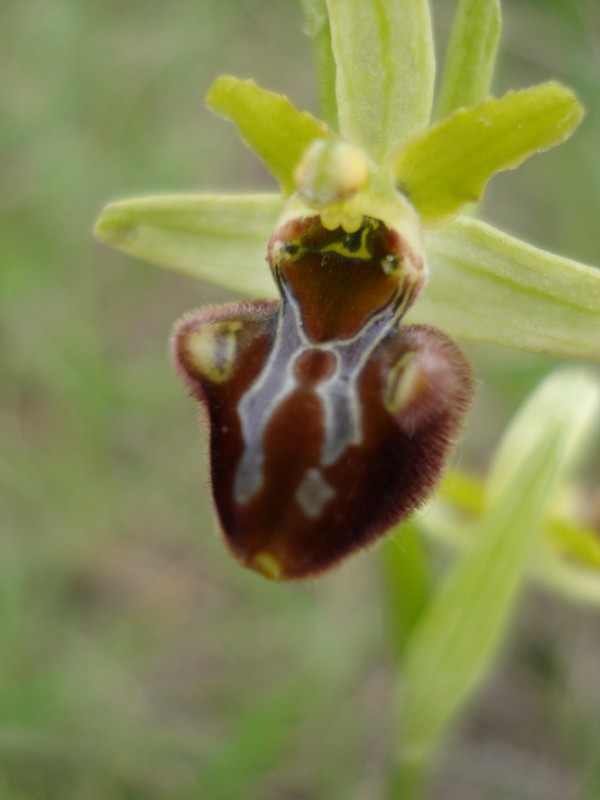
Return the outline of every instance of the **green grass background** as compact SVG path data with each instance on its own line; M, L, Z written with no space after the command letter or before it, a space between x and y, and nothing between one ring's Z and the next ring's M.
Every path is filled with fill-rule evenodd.
M211 80L222 71L256 79L271 89L287 92L299 106L315 108L309 43L300 32L301 16L294 0L131 0L4 0L0 13L0 800L378 800L387 754L388 699L391 675L376 552L363 554L326 579L304 586L274 586L242 570L229 558L216 535L207 486L205 442L191 403L167 363L167 340L174 320L195 305L227 299L226 294L113 253L92 241L90 229L104 202L159 191L269 189L270 179L228 126L203 109L202 97ZM594 799L600 796L600 638L597 615L545 595L529 596L499 673L452 740L432 798ZM535 243L591 263L600 264L600 6L596 0L512 0L504 3L505 28L497 91L557 77L577 90L589 114L572 142L496 179L485 204L487 218ZM464 466L483 467L515 406L554 364L553 360L480 346L471 349L481 386L459 457ZM454 2L433 0L441 55ZM597 457L589 474L600 476Z

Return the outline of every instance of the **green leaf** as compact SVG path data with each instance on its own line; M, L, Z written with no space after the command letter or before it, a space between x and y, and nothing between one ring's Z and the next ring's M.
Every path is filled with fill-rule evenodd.
M561 485L577 465L596 424L596 416L599 409L600 397L597 382L585 372L571 368L566 368L553 374L540 385L530 401L526 404L503 437L495 453L486 481L486 501L488 505L500 502L500 498L504 496L515 471L546 433L563 404L568 402L569 396L576 394L578 415L571 420L568 440L565 445L556 479Z
M327 0L331 29L333 51L337 67L336 83L340 132L348 140L363 147L377 160L384 159L398 143L420 131L428 124L432 106L435 65L429 6L427 0Z
M600 566L598 562L600 546L598 532L581 527L571 521L550 517L542 523L540 545L530 565L530 576L539 584L567 600L588 605L600 605ZM479 532L478 527L470 524L462 512L460 500L455 504L453 497L448 493L442 498L438 495L419 519L419 531L432 541L453 551L465 549Z
M578 418L572 429L557 476L558 485L542 523L539 547L530 566L531 575L538 583L572 601L596 605L600 603L600 538L598 532L576 522L578 510L576 498L568 481L569 475L579 459L596 441L594 434L599 422L600 390L597 380L566 369L563 377L546 382L536 396L536 403L528 406L502 443L496 454L487 491L484 483L458 472L448 473L439 492L418 521L421 532L437 542L454 550L465 548L479 532L479 526L470 523L482 514L494 497L502 494L504 485L511 479L512 463L522 447L527 452L544 433L555 407L563 402L564 382L579 384L581 396ZM574 500L565 505L564 495Z
M444 69L438 116L443 119L459 108L472 106L482 102L489 94L493 76L501 30L501 13L499 0L460 0L455 17Z
M308 113L299 111L287 97L262 89L253 80L241 80L228 76L221 76L213 83L206 96L206 105L218 115L234 123L245 143L255 151L269 170L278 180L285 195L291 194L295 190L294 171L306 149L314 140L333 135L325 124Z
M95 227L95 234L100 240L134 256L239 293L268 298L278 296L266 260L267 244L277 218L284 206L280 195L259 194L255 195L168 195L142 198L110 204L103 211Z
M400 188L409 198L426 224L438 224L456 215L464 204L481 199L487 181L499 171L515 168L531 155L561 143L571 135L582 119L583 111L574 94L559 84L550 82L545 84L518 92L509 92L500 99L491 98L474 107L460 110L405 143L393 156L392 167Z
M407 316L407 320L435 325L457 338L569 358L600 360L600 270L534 248L483 223L460 217L450 225L427 235L426 244L430 268L430 279L418 301Z
M336 71L331 42L331 31L326 0L300 0L304 12L306 33L310 36L312 41L317 84L321 114L332 130L338 130L337 111L337 103L335 91Z
M521 414L529 415L541 395L552 393L556 401L552 410L542 403L546 424L515 453L502 491L480 522L476 536L431 603L415 632L406 655L403 690L398 697L397 718L402 735L402 755L405 763L398 782L402 783L402 772L411 777L429 756L460 710L477 689L489 670L503 638L539 529L541 517L554 488L561 463L568 451L571 438L580 429L580 415L588 412L591 393L595 395L596 387L586 375L566 370L550 377L529 401ZM520 426L520 414L513 425Z

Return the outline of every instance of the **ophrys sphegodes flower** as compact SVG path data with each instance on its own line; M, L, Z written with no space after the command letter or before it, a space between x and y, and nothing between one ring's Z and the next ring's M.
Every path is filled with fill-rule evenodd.
M218 515L229 549L247 566L275 580L302 578L326 570L349 553L363 547L415 510L432 493L473 392L469 364L458 346L441 331L422 325L403 325L402 318L422 289L427 273L417 216L403 197L390 186L384 194L386 203L376 202L367 184L382 182L361 150L345 143L315 143L297 171L299 189L288 204L268 245L268 261L281 297L280 301L241 302L189 313L176 327L173 340L174 361L194 396L206 407L210 425L212 486ZM324 173L316 168L324 156L336 167Z

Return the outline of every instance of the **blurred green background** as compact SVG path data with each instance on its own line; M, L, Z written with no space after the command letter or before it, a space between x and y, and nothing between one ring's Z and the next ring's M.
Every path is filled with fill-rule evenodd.
M167 341L173 321L193 306L229 296L102 248L89 235L96 215L108 200L154 192L273 188L270 179L229 126L203 109L202 96L216 74L229 72L291 95L300 107L315 108L310 51L295 0L51 0L4 0L0 9L0 360L0 800L378 800L386 761L390 666L376 551L358 557L324 580L303 586L275 586L242 570L229 558L216 535L207 486L205 442L192 405L167 363ZM455 735L443 760L432 797L450 800L553 798L591 800L600 796L600 637L598 615L533 590L528 596L498 672ZM570 144L496 179L484 206L488 219L534 243L600 265L600 5L597 0L512 0L504 2L505 30L496 91L557 77L577 90L589 114ZM458 457L463 467L482 468L516 405L555 364L554 360L479 346L471 349L480 383L477 400ZM449 0L434 0L440 57L454 6ZM590 474L600 478L597 457Z

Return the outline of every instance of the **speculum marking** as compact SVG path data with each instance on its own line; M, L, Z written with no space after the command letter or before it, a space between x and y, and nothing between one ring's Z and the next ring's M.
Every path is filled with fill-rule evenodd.
M244 506L258 494L264 485L264 437L267 426L280 406L299 388L307 388L319 398L322 409L321 421L323 434L319 467L334 465L351 445L359 446L362 441L362 411L357 390L357 381L370 355L389 330L391 323L398 312L398 303L385 308L366 322L364 326L353 336L320 344L311 342L304 331L299 305L290 288L282 285L283 301L273 351L258 381L251 386L240 402L238 411L242 425L245 448L236 472L234 490L235 501ZM312 361L316 373L309 381L303 380L303 364L306 360Z
M336 493L334 489L326 482L321 471L315 467L307 470L296 491L295 498L298 504L306 516L312 519L316 519L320 517L326 504L335 497Z

